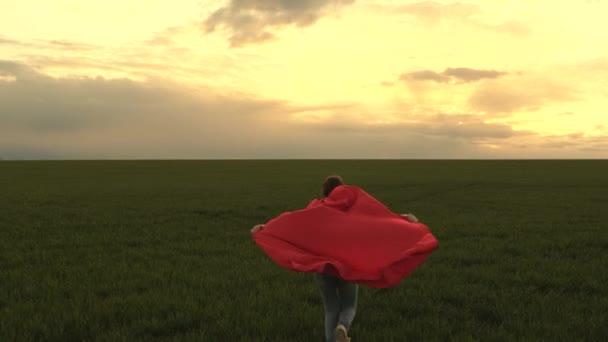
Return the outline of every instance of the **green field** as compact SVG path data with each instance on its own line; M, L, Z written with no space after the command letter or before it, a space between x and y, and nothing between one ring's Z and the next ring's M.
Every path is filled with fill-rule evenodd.
M342 175L347 183L360 185L394 211L415 213L436 235L441 246L410 276L394 289L360 288L358 314L351 330L353 342L398 341L556 341L606 341L608 337L608 161L142 161L0 162L0 341L323 341L323 308L313 275L288 271L278 267L253 243L248 229L285 211L303 208L317 193L324 176L335 173Z

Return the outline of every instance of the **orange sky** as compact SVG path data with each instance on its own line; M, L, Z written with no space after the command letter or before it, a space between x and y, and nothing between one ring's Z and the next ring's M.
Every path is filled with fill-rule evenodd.
M7 159L52 158L591 158L608 158L608 46L604 17L608 10L608 1L419 1L302 0L291 2L276 0L248 1L155 1L0 1L0 157Z

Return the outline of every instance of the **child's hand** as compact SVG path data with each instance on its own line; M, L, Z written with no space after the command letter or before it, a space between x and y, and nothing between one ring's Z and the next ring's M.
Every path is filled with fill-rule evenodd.
M410 213L406 214L401 214L400 216L404 217L407 220L414 223L418 223L419 221L416 216Z
M251 230L251 233L255 233L261 230L265 225L263 224L259 224L255 225Z

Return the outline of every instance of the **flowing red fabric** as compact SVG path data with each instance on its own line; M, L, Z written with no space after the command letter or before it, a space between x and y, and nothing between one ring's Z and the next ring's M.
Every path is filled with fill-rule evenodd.
M358 283L378 288L386 288L398 285L401 280L406 277L438 247L438 242L425 224L410 222L403 217L390 211L387 207L357 186L343 185L335 188L328 197L322 200L315 199L305 209L284 213L268 222L263 229L253 234L253 239L274 262L287 269L302 272L313 272L330 274L350 282Z

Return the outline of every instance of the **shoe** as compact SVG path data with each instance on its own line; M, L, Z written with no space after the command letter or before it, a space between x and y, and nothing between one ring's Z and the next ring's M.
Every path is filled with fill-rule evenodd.
M340 324L338 324L335 330L335 332L336 342L349 342L352 340L348 337L346 328L344 325Z

